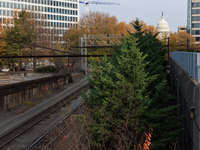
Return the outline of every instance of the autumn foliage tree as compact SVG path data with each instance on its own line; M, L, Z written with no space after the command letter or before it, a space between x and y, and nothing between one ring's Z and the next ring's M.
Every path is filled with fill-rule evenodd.
M5 28L2 28L2 26L0 26L0 56L2 56L6 55L6 50L8 46L7 47L7 43L5 39L4 40L5 36ZM8 64L6 63L8 62L4 59L0 59L0 65Z
M28 12L24 10L19 11L17 10L13 10L13 18L4 18L3 20L3 24L8 27L6 28L4 33L0 35L5 39L7 39L3 41L7 43L6 50L5 49L4 55L10 56L33 55L31 56L38 55L46 55L44 54L54 55L54 53L52 50L44 49L33 45L37 45L49 48L53 47L52 41L49 40L51 35L51 39L54 39L53 43L54 42L56 41L56 37L53 36L57 33L55 29L51 29L47 28L47 24L44 15L40 14L40 18L38 21L38 14L32 11ZM19 64L19 67L21 67L21 63L23 62L27 63L31 61L33 61L33 66L34 70L36 70L36 58L32 59L27 59L23 58L25 59L7 59L7 64L15 66L15 64ZM55 65L56 63L55 59L49 58L48 61L52 61ZM41 61L46 61L47 59L42 58ZM54 49L55 47L56 43L55 45L54 43ZM37 60L40 61L38 58ZM54 33L54 35L51 34Z
M194 49L195 48L194 41L195 43L195 39L189 34L185 32L179 32L181 33L173 32L175 33L170 33L170 38L169 42L170 46L170 51L190 51L190 49ZM181 46L182 45L184 46Z
M83 37L83 35L89 35L108 34L122 34L126 35L127 34L127 30L130 29L130 26L124 22L118 22L117 18L115 16L111 16L107 13L101 12L89 12L89 14L88 16L84 15L83 16L80 20L78 25L77 28L70 28L68 32L68 33L65 34L65 40L67 40L69 38L72 43L72 46L78 46L79 44L79 37Z
M85 35L95 35L97 36L115 34L121 34L125 35L127 34L127 30L130 29L130 26L124 22L118 22L117 18L115 16L111 16L107 13L101 12L89 12L89 15L83 15L83 16L80 20L76 28L70 28L68 32L65 35L65 40L66 42L69 38L71 42L71 46L80 46L79 43L80 45L79 37L83 37ZM88 49L88 54L110 54L110 52L108 48L106 49Z

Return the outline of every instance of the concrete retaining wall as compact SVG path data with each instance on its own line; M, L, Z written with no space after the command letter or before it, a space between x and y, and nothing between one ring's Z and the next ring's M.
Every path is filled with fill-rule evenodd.
M200 105L200 83L199 83L188 73L178 64L171 58L170 59L170 86L171 94L175 96L175 104L180 104L180 107L178 108L177 115L179 116L183 116L180 120L181 123L184 128L184 133L180 136L179 141L179 145L180 149L187 150L199 150L200 148L200 140L199 142L200 134ZM196 107L195 118L190 118L191 107Z
M47 81L44 81L47 79L45 78L39 79L37 80L21 82L16 84L19 84L20 86L15 86L15 84L8 85L8 86L12 87L11 88L7 88L12 91L8 92L7 94L6 91L1 93L1 90L0 93L0 111L8 109L14 106L22 103L25 101L30 101L34 99L35 98L39 98L49 93L54 90L67 84L68 82L68 75L62 76L60 74L58 79L55 79L54 77L50 78L49 76ZM72 75L73 79L74 80L79 78L83 76L85 74L81 73L77 73L79 74ZM40 82L36 83L35 82L37 81L40 80ZM41 82L42 79L44 82ZM1 88L3 89L3 85ZM21 87L22 90L20 90ZM27 84L25 83L27 82ZM24 85L22 86L20 85ZM16 89L17 87L18 89ZM13 87L13 90L12 88ZM16 91L18 92L15 92Z

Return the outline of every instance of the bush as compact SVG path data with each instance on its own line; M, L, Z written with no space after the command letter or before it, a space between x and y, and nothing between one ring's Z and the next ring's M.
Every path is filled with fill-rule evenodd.
M49 73L56 72L57 68L56 70L56 67L52 66L46 66L44 67L38 67L36 70L36 72L41 73Z
M70 74L68 81L69 83L73 83L73 78Z

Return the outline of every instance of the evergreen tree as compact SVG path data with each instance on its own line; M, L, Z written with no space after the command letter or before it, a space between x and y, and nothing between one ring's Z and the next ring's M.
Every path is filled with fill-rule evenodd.
M112 53L112 58L110 59L105 56L99 65L96 60L92 59L91 64L92 69L91 78L88 77L90 88L90 99L85 98L85 104L88 106L90 114L93 114L93 121L87 125L87 131L93 135L93 141L94 147L99 148L115 148L113 147L116 143L120 143L117 137L124 136L120 139L124 149L133 149L139 146L138 144L139 142L143 143L141 139L146 129L143 125L146 119L144 117L147 108L146 104L148 100L148 96L144 95L146 89L149 84L156 76L149 76L144 70L148 63L143 62L146 57L141 54L136 46L136 41L134 37L128 36L121 41L120 47L115 47Z
M136 31L133 33L128 32L133 36L138 39L137 49L138 47L143 54L147 56L143 62L150 62L145 68L145 72L150 74L147 76L152 76L157 75L157 78L147 87L147 91L150 98L146 105L148 108L147 118L149 118L148 122L152 123L152 128L154 129L154 133L152 136L152 142L151 146L156 150L165 149L169 149L169 145L173 143L175 139L180 133L182 129L179 127L179 123L178 119L175 115L175 111L178 106L171 105L172 99L167 96L169 88L167 81L167 61L165 60L165 56L166 50L162 49L161 42L155 37L159 34L153 35L149 32L141 32L142 25L137 20L132 24Z

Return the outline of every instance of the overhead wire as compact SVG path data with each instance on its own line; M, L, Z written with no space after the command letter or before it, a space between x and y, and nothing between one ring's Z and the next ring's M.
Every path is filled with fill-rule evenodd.
M30 45L28 46L33 46L45 49L48 49L53 51L57 51L63 53L74 54L76 53L70 53L59 50L51 48L46 48L48 47L41 46L34 44L27 43L23 43L21 44ZM14 42L15 43L22 43L20 42L18 41L5 38L1 37L0 38L1 39Z

